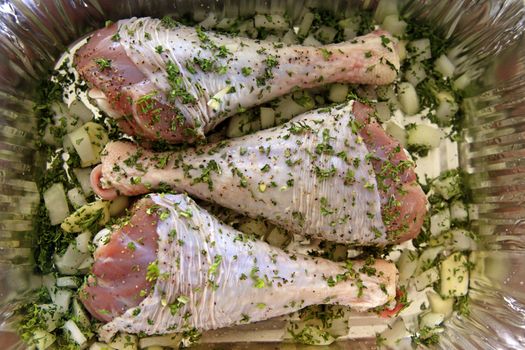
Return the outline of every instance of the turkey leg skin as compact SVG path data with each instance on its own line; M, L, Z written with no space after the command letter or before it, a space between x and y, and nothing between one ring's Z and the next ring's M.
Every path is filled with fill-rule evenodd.
M97 249L94 272L81 292L83 303L93 315L109 322L102 327L100 334L103 340L108 340L118 331L130 333L161 334L195 329L203 331L263 320L293 312L310 305L319 304L332 304L348 306L356 310L367 310L383 305L395 298L397 269L394 264L382 260L350 262L346 266L321 258L315 258L297 254L291 255L262 241L250 238L222 223L200 207L186 195L163 195L155 194L138 201L139 215L149 230L141 233L158 243L158 248L151 244L142 244L136 235L134 239L135 250L131 251L129 233L122 228L115 230L106 244ZM148 284L154 284L146 295L138 291L133 305L122 313L98 312L101 304L108 309L108 303L119 303L115 290L128 289L127 276L135 270L150 271L152 263L157 267L154 280L149 282L136 280L132 282L133 287L148 289ZM142 259L134 261L138 247L148 251L150 261ZM122 277L117 279L114 271L106 271L97 265L113 258L113 266L103 265L106 270L118 270ZM114 259L114 252L127 251L129 255L128 259ZM108 290L113 290L113 297L108 298Z
M90 95L97 101L100 108L110 116L117 119L122 130L131 136L171 143L190 142L203 138L205 134L226 118L246 109L263 103L290 92L296 88L310 88L336 82L379 85L391 83L396 77L400 66L395 40L387 32L377 31L350 41L321 47L293 46L202 31L199 27L188 27L172 23L168 25L161 20L149 18L130 18L95 32L87 44L78 50L75 59L76 68L91 88Z
M126 195L137 195L153 191L167 191L186 192L195 197L211 201L253 217L262 217L295 233L338 242L362 245L383 245L413 238L419 233L426 211L426 197L416 181L413 166L398 143L388 136L378 124L369 119L371 108L357 102L308 112L283 125L243 137L174 152L153 153L128 142L112 142L108 144L102 157L102 163L92 171L92 184L95 192L105 199L111 199L119 193Z

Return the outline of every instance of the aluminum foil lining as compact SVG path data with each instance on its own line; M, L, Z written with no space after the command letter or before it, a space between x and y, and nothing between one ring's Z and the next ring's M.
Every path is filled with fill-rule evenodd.
M525 3L521 0L455 0L402 1L403 13L436 26L455 44L454 53L461 58L459 73L468 72L477 78L469 88L463 107L465 114L463 140L460 144L460 165L468 174L469 185L473 190L473 225L481 233L483 249L476 256L477 266L471 277L471 313L469 317L455 317L448 322L439 347L445 349L525 349L525 190ZM0 2L0 330L2 348L23 348L10 331L12 327L11 315L15 299L19 300L30 289L40 284L40 277L32 275L32 220L39 198L35 180L43 170L43 160L36 151L36 121L32 112L33 99L37 81L43 77L63 50L82 35L103 25L105 21L137 16L189 15L199 21L212 11L223 17L234 17L258 13L286 13L292 18L298 18L310 7L324 8L339 14L348 14L358 6L373 8L377 1L369 1L228 0L194 1L189 0L151 1L129 0L116 1L108 0L13 0ZM249 343L213 344L213 336L208 336L211 342L196 346L203 349L222 348L276 348L276 344ZM371 338L358 341L334 343L330 348L368 349L376 344ZM267 322L244 331L263 332L279 327L278 322Z

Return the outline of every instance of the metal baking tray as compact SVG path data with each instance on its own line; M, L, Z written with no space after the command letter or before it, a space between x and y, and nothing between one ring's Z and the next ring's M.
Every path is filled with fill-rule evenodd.
M473 226L480 232L482 249L478 254L478 267L471 278L471 311L469 317L456 317L448 320L438 349L525 349L525 166L525 2L521 0L420 0L402 2L403 12L417 19L431 23L452 40L461 58L460 73L470 70L480 73L468 91L463 108L465 115L462 139L459 145L459 164L468 175L468 182L473 193ZM39 197L35 181L44 168L36 146L36 120L32 112L36 84L52 66L58 55L79 37L103 25L105 21L137 16L190 15L199 20L212 11L227 18L257 13L286 13L293 19L301 16L308 7L324 8L341 14L358 6L372 9L378 1L228 0L194 1L190 0L151 1L131 0L12 0L0 2L0 348L5 349L24 349L13 333L10 318L14 307L30 289L39 286L40 278L32 274L32 219ZM271 321L235 329L211 332L197 348L300 349L300 345L276 343L283 322ZM334 343L329 347L335 349L366 349L375 347L375 341L369 337Z

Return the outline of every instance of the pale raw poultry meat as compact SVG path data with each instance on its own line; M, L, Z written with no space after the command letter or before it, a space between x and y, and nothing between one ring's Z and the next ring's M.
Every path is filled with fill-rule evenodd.
M92 171L92 184L96 193L106 199L115 198L118 193L130 196L159 191L185 192L195 197L210 201L253 217L261 217L294 233L337 242L364 245L384 245L407 240L419 234L426 212L426 197L416 180L414 166L399 143L386 134L380 125L370 119L373 109L357 102L350 102L339 106L310 111L283 125L238 138L171 152L152 152L129 142L110 142L103 153L102 163Z
M316 87L336 82L379 85L391 83L396 77L400 66L395 40L387 32L379 30L347 42L317 47L295 45L287 46L282 44L208 32L196 28L150 18L130 18L95 32L86 45L79 49L75 57L75 66L90 87L89 95L97 101L99 107L111 117L116 119L124 133L144 139L170 143L189 142L201 139L221 121L239 112L273 99L297 89Z
M122 226L114 228L107 238L102 240L95 252L95 263L90 276L80 292L81 300L93 316L108 323L102 326L99 333L106 342L118 331L129 333L158 334L196 330L207 330L263 320L290 313L313 304L332 304L349 306L355 310L368 310L385 304L395 298L397 269L393 263L377 259L349 262L344 265L321 258L310 257L298 254L292 255L261 241L251 238L220 222L185 195L171 195L153 194L137 202L129 219Z

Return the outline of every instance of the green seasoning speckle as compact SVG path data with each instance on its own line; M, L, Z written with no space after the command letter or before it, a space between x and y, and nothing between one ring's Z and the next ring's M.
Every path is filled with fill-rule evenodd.
M103 70L111 68L111 63L113 62L109 59L103 58L97 58L94 60L100 70Z
M320 50L322 54L324 60L327 61L328 61L330 57L331 57L333 53L330 51L324 48L321 48Z
M336 173L336 168L332 165L330 168L324 169L317 166L315 166L315 172L318 178L322 180L324 180L333 177Z
M261 278L258 276L259 269L256 265L255 267L253 267L250 273L250 276L251 278L254 282L254 287L258 289L261 289L265 287L266 285L265 281Z
M178 297L174 303L169 305L169 307L171 315L176 315L182 307L182 306L186 305L189 301L189 298L185 296L182 295Z
M381 38L381 42L382 46L386 47L391 52L392 52L392 48L391 48L387 45L392 42L391 41L388 37L384 36L386 35L381 35L380 38Z
M172 61L168 61L166 65L167 78L171 88L171 90L169 93L169 98L172 99L180 98L183 104L188 104L196 102L196 98L192 94L187 91L183 78L178 67Z
M158 266L158 262L155 260L155 261L150 263L147 268L146 279L149 282L153 282L157 280L160 274L160 271Z
M208 271L209 274L212 275L216 275L218 267L222 261L222 256L218 254L214 257L214 261L213 263L210 267Z
M272 69L278 66L278 61L276 57L272 55L268 55L266 59L265 60L266 67L263 74L257 77L256 78L256 82L258 87L260 87L266 85L267 81L268 80L273 78L274 77Z
M166 16L162 18L161 23L165 28L172 29L178 26L178 22L173 19L173 18L169 16Z
M252 72L252 68L250 67L244 67L241 69L243 76L249 76Z

